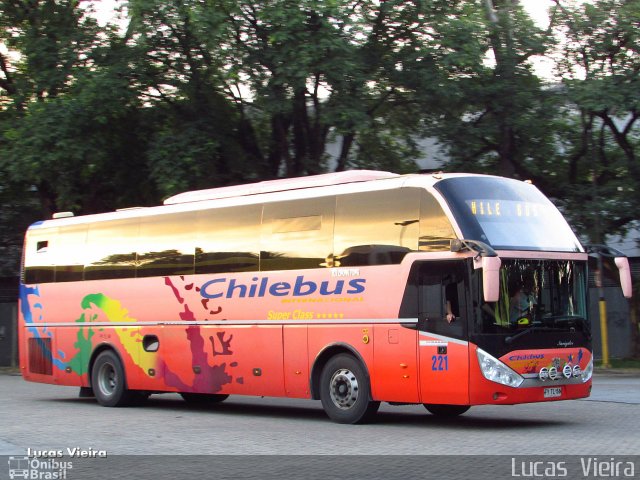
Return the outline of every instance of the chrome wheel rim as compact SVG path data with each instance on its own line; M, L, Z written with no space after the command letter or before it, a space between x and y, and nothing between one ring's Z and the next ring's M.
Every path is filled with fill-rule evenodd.
M118 376L114 366L108 363L104 363L100 368L98 374L98 387L103 395L107 396L111 396L115 391L117 387L118 380Z
M347 369L339 369L332 375L330 383L330 396L333 403L339 408L343 410L347 410L353 407L358 398L359 388L357 379L354 373Z

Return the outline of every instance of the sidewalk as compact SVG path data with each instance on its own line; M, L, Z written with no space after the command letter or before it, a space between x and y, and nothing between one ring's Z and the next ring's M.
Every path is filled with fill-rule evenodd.
M595 367L594 370L594 375L623 375L636 376L640 376L640 368L609 368Z
M20 371L19 367L0 367L0 375L14 375L18 376L20 375Z

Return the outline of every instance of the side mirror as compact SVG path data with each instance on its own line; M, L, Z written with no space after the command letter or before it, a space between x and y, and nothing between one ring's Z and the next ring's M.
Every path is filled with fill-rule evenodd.
M500 272L501 262L500 258L496 256L497 257L482 257L483 293L485 302L496 302L499 300L500 288Z
M619 270L620 282L623 294L625 298L632 298L632 285L631 272L629 262L627 257L615 257L615 263Z

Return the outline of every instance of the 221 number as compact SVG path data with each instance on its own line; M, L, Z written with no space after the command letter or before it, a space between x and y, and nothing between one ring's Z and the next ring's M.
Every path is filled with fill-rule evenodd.
M444 371L448 370L448 357L445 355L433 355L432 358L432 371Z

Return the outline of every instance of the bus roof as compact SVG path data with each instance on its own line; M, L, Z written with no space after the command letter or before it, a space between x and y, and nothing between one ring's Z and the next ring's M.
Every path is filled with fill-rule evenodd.
M459 173L438 173L401 175L383 171L361 170L353 170L296 178L289 178L264 181L256 183L186 192L169 197L161 205L149 207L139 207L120 209L115 211L77 216L64 215L34 223L28 229L35 229L73 225L95 222L140 217L150 217L163 214L197 210L201 208L211 208L258 202L267 202L300 198L311 198L324 195L382 190L405 187L416 187L430 190L434 184L446 178L467 177L486 177L486 175Z
M171 205L184 203L252 195L326 186L398 177L401 175L383 171L354 170L295 178L289 178L265 181L249 184L208 189L182 193L169 197L164 201L164 205Z

